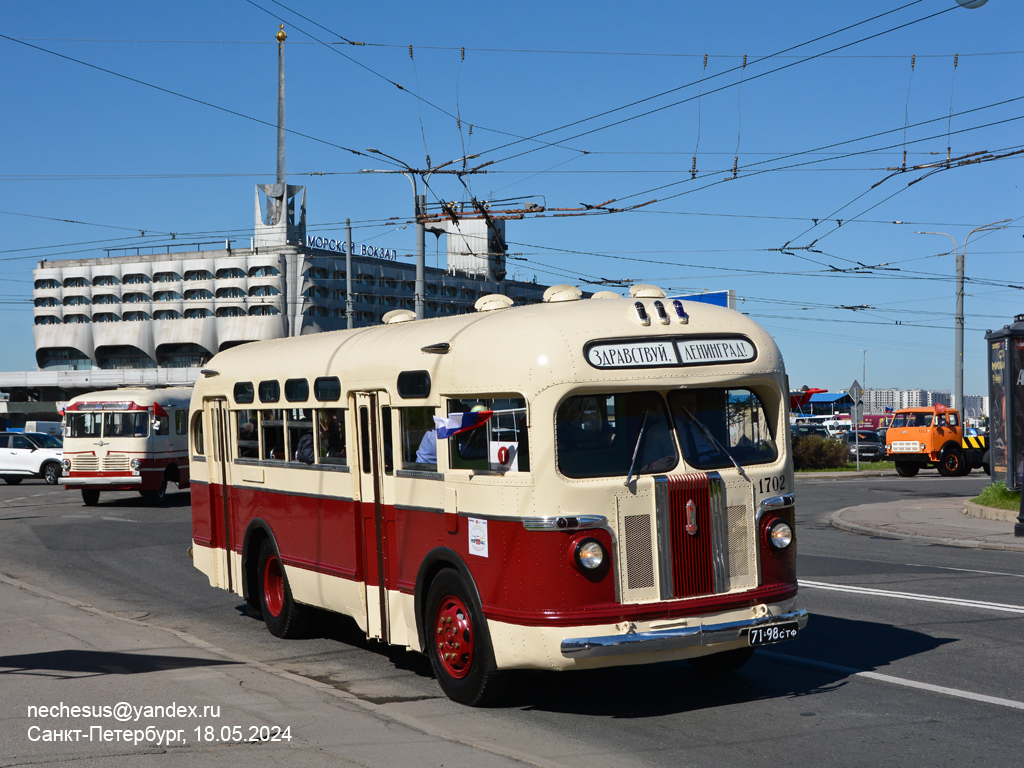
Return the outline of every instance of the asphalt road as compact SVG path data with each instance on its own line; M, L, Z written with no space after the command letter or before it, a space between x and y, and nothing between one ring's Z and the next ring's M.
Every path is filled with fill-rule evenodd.
M988 480L980 475L951 480L924 473L915 478L797 479L801 605L811 612L810 625L797 641L760 650L740 672L718 679L701 678L684 663L589 673L518 675L504 707L474 711L449 702L439 691L424 657L366 642L348 620L324 616L318 636L296 641L277 640L244 611L240 599L210 587L185 556L190 534L189 494L173 493L163 508L144 506L136 493L107 494L98 507L83 507L79 494L33 482L0 487L0 571L7 575L140 621L185 631L222 649L324 682L441 731L525 755L537 765L598 766L1017 765L1021 757L1024 692L1020 637L1024 634L1024 554L953 548L862 536L831 528L827 520L837 508L914 495L921 497L976 495Z

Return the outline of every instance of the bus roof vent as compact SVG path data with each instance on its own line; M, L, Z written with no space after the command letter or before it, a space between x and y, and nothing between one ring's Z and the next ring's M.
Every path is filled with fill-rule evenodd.
M477 299L474 305L475 311L482 312L506 309L513 306L514 302L512 298L501 294L486 294Z
M565 284L548 287L543 294L543 301L549 303L569 301L578 301L582 296L582 291L578 288L574 286Z
M595 293L590 297L593 299L619 299L624 298L619 294L615 293L614 291L600 291Z
M383 315L382 320L383 324L393 324L407 322L416 319L415 312L407 309L396 309L388 312Z
M661 288L656 286L644 284L636 284L630 287L629 292L630 297L637 298L655 298L660 299L666 296L665 291Z

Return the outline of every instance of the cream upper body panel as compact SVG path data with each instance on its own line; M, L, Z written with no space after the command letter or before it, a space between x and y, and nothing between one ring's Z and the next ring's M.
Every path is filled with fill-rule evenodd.
M427 370L431 379L430 396L409 401L418 405L440 405L441 394L518 392L530 400L551 387L569 383L581 387L643 382L646 387L670 386L684 377L689 385L700 386L747 377L778 381L783 371L782 357L773 339L760 326L741 313L716 306L686 303L689 323L660 322L651 299L592 299L536 305L251 343L219 353L205 366L208 373L197 381L195 397L223 396L230 399L234 381L284 380L294 377L340 376L343 392L388 389L398 398L392 404L402 404L394 385L399 371ZM722 361L598 367L587 360L586 350L596 342L611 347L624 340L642 345L654 342L720 341L724 339L747 339L754 350L752 357L735 362ZM635 301L643 301L651 324L643 325L636 313Z

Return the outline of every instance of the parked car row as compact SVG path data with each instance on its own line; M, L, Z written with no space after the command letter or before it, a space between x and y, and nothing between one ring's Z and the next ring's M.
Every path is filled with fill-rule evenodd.
M812 436L816 436L827 439L832 439L844 442L848 447L850 458L856 460L859 452L860 461L881 461L886 459L886 453L884 439L877 431L869 430L849 431L839 435L831 436L823 425L816 424L800 424L790 425L794 442Z

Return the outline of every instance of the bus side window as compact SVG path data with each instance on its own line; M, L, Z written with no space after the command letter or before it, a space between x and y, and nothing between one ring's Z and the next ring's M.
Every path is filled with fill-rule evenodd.
M381 409L381 440L383 444L384 460L384 468L385 474L393 474L394 469L393 438L392 411L390 407L386 406Z
M263 454L261 458L265 460L284 461L286 457L284 415L282 409L268 409L259 411L260 418L261 440Z
M175 414L175 426L177 435L184 435L186 432L186 428L188 411L185 409L180 409Z
M192 438L192 449L193 455L201 456L205 455L203 424L203 416L202 412L196 412L193 419Z
M287 413L288 442L290 449L287 459L292 462L307 464L314 464L315 455L313 432L313 413L311 409L290 409Z
M237 448L236 458L259 459L259 447L256 420L256 412L249 410L235 411L236 422Z
M529 471L530 466L526 424L526 403L524 398L517 396L502 396L490 398L482 397L448 401L447 414L468 413L481 410L493 411L491 418L481 426L458 433L449 439L450 466L454 469L470 469L484 471Z
M159 436L166 436L170 435L170 415L163 417L154 417L155 434Z
M436 431L433 419L435 409L431 407L413 407L400 409L400 421L403 469L437 471Z
M330 408L317 410L317 463L324 464L347 465L345 430L345 413L343 409Z

